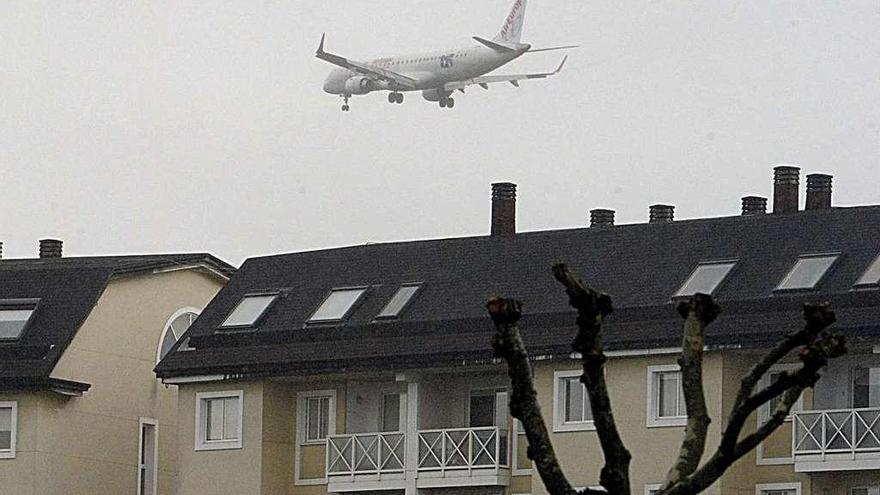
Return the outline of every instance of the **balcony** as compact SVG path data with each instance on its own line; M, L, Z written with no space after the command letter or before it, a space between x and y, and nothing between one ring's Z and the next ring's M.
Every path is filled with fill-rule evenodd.
M796 472L813 472L880 469L880 407L870 408L823 410L797 412L793 416L793 450Z
M411 459L407 457L407 437L402 432L337 435L329 437L327 441L327 466L328 490L332 492L345 492L379 490L402 490L406 487L407 467L415 467L409 476L414 476L417 488L433 488L463 486L505 486L509 484L509 438L507 430L495 427L422 430L418 432L417 458Z

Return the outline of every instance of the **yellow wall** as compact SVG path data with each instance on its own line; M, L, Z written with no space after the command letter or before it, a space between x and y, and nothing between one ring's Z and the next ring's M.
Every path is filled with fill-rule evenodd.
M136 493L139 428L139 417L153 418L158 421L159 459L159 494L173 495L177 472L177 390L160 384L153 372L159 340L169 317L181 307L203 308L221 287L220 279L190 270L113 279L52 372L51 377L90 383L92 388L80 398L67 398L48 393L19 394L18 431L18 454L15 460L0 460L0 479L32 480L33 494L105 494ZM9 484L0 482L0 494L29 494L24 488L8 491ZM0 400L10 400L8 396L0 394Z

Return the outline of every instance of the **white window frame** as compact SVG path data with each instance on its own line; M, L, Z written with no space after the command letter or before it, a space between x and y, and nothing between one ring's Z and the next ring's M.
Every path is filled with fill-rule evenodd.
M775 490L795 490L795 495L802 495L802 484L799 482L793 482L789 483L777 483L755 484L755 495L764 495L764 492Z
M138 471L138 495L156 495L158 490L158 466L159 462L158 457L159 431L158 433L159 425L156 419L140 417L138 427L138 457L137 461ZM143 443L144 439L143 430L144 425L149 425L153 427L154 436L153 455L153 465L149 474L152 478L152 490L146 493L141 493L140 489L142 481L141 460L141 453L143 449Z
M764 457L764 445L762 441L756 448L756 465L789 465L794 464L794 458L792 454L786 457ZM762 389L770 385L771 374L784 371L795 371L799 369L799 365L795 363L783 363L772 366L761 378L758 383L759 389ZM765 403L759 407L756 415L758 428L768 420L771 413L769 403ZM792 414L803 410L803 393L793 406L789 414L784 421L787 422L792 422Z
M659 491L661 487L662 489L662 484L656 483L654 483L650 484L645 484L644 487L644 495L651 495L652 490L653 491Z
M188 313L194 313L198 317L202 310L194 307L186 307L176 310L166 322L158 342L156 350L156 361L157 365L161 359L161 352L162 344L168 332L172 331L171 327L171 323L179 317ZM187 350L185 349L177 349L180 350Z
M222 450L242 449L242 440L244 435L243 424L243 390L236 390L234 391L204 392L196 393L195 412L195 451ZM206 440L207 428L206 418L202 418L202 402L209 399L224 399L227 398L238 398L238 438L225 440L216 440L210 441Z
M0 450L0 459L14 459L16 455L17 419L17 415L18 405L17 401L9 401L5 402L0 402L0 408L7 408L11 409L11 424L10 445L9 449Z
M324 478L301 479L302 446L326 445L326 440L316 441L306 441L307 399L318 397L329 397L328 412L328 437L336 435L336 415L337 389L324 389L298 392L296 396L296 438L294 472L294 484L299 486L318 485L327 484L326 474Z
M514 418L512 422L512 438L510 451L511 473L512 476L532 476L534 463L530 460L530 468L518 468L519 435L525 435L525 431L520 428L520 421Z
M799 256L783 278L774 289L774 293L808 292L817 290L828 275L840 261L842 256L841 252L831 252L827 253L805 254ZM804 287L784 287L789 280L796 272L802 261L812 259L820 259L823 258L833 258L831 264L821 273L819 277L812 286Z
M726 260L703 261L699 262L673 296L673 299L686 299L691 297L698 292L688 293L683 293L683 290L688 286L703 267L719 266L724 265L730 265L730 267L722 278L717 281L709 294L714 295L725 283L739 264L739 259L724 259Z
M865 490L869 495L872 490L880 491L880 484L875 485L866 485L854 486L849 489L848 495L853 495L855 490Z
M650 428L653 427L671 427L684 426L687 422L687 414L680 416L660 417L657 413L657 408L659 404L659 398L655 392L659 392L659 386L655 386L654 379L662 373L673 372L681 372L680 366L676 364L668 365L653 365L647 367L647 389L646 393L647 413L647 419L646 426Z
M565 404L559 401L562 390L562 384L563 380L568 378L579 377L583 374L583 370L564 370L554 372L553 421L553 432L560 432L583 431L595 431L595 425L593 420L565 422ZM586 398L587 392L584 386L584 393Z

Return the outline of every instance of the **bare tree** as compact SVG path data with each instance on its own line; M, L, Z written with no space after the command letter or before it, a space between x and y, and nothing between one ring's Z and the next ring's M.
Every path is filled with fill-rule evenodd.
M723 430L718 449L702 464L710 421L703 390L702 365L706 327L714 321L720 311L710 295L698 294L678 305L678 312L684 318L682 352L678 360L681 369L687 416L685 431L678 456L669 470L659 495L690 495L700 493L721 477L734 462L756 447L783 423L791 408L806 388L812 387L819 378L818 372L832 359L846 353L844 337L825 330L835 322L835 315L826 304L808 304L804 306L805 325L803 329L787 336L772 349L742 378L739 391ZM596 431L605 461L600 473L599 483L611 495L631 495L629 471L631 456L618 433L603 370L606 360L601 339L602 323L613 310L611 298L587 286L573 275L563 263L553 267L553 276L564 286L571 306L577 310L577 333L571 346L581 357L583 372L580 379L587 390ZM538 403L527 352L518 329L522 303L514 299L493 298L486 304L497 331L492 342L496 355L507 362L512 385L510 408L512 416L521 421L528 441L528 458L532 460L548 491L553 495L600 494L606 492L590 489L575 491L562 471L555 453ZM798 369L784 372L779 379L755 392L756 386L771 367L796 349L802 365ZM748 417L764 404L779 398L768 420L755 431L741 438L742 429Z

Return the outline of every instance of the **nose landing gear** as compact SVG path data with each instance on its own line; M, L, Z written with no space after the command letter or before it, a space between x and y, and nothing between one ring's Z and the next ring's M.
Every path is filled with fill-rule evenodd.
M344 102L341 108L343 112L347 112L350 111L349 101L350 97L350 95L343 95L344 101Z
M451 109L454 108L455 102L454 98L448 97L444 97L439 100L439 106L442 108L447 108Z

